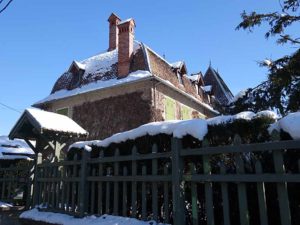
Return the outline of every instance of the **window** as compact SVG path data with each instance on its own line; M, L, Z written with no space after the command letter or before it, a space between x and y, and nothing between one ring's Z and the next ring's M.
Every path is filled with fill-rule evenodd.
M182 105L181 110L181 114L182 120L186 120L191 119L190 108L186 106Z
M175 101L173 99L166 97L165 100L165 120L175 120Z
M57 113L62 115L69 116L69 108L67 107L65 108L57 109L56 112Z

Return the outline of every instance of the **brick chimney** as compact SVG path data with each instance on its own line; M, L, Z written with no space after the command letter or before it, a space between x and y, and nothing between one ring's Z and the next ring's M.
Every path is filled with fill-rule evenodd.
M118 77L121 78L126 77L129 73L130 67L130 63L133 52L134 38L134 34L135 22L133 19L129 19L119 23L118 27L119 33L118 55Z
M112 13L108 19L109 25L109 47L108 51L111 51L117 48L118 48L118 25L121 20L116 14Z

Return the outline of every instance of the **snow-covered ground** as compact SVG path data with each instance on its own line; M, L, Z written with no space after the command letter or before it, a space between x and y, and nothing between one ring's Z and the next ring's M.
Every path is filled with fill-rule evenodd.
M82 218L75 218L71 216L63 214L47 212L40 212L37 208L24 212L20 215L20 218L27 219L55 224L68 225L87 225L85 224L92 225L156 225L158 224L154 221L147 221L149 222L140 221L136 219L116 216L106 215L100 216L102 217L90 216Z
M258 113L248 112L244 112L234 115L226 115L220 116L205 120L203 119L182 120L178 120L159 122L154 122L147 124L141 126L132 130L116 134L110 137L103 140L99 140L79 142L72 144L69 149L73 148L83 148L88 151L92 149L86 146L93 146L106 147L113 143L119 143L124 142L128 140L133 140L139 137L147 135L151 135L152 136L160 134L166 134L171 135L176 138L181 138L187 135L190 135L199 140L203 140L208 131L208 125L217 125L223 123L228 123L238 119L250 120L254 118L265 116L270 118L277 119L278 117L274 112L270 111L262 111Z
M2 208L9 208L14 206L8 203L2 202L0 200L0 208L4 209Z

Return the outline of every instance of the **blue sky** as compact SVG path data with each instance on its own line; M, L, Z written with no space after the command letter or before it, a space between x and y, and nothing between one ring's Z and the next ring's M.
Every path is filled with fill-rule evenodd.
M111 12L115 12L123 19L133 17L136 22L136 39L145 43L157 52L165 55L168 61L185 60L189 73L207 70L210 59L214 68L218 70L234 94L243 89L255 86L266 79L266 70L257 65L257 61L267 58L275 58L295 51L289 46L277 46L274 39L264 40L264 27L256 29L254 33L243 31L235 31L235 27L241 21L240 14L243 10L250 11L255 10L261 12L279 10L278 0L174 0L152 1L134 0L126 1L108 0L104 1L94 0L83 1L75 0L32 0L26 1L14 0L11 5L0 17L0 102L15 108L21 112L35 102L47 96L50 92L55 81L69 66L72 60L81 60L98 53L105 51L108 47L108 26L107 19ZM21 114L0 105L0 134L7 134ZM298 28L289 29L293 34Z

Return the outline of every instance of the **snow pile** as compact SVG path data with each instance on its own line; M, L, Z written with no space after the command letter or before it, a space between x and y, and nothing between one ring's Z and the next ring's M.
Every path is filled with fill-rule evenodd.
M89 146L107 147L113 143L119 143L124 142L128 140L133 140L139 137L148 135L152 136L160 134L166 134L171 135L176 138L182 138L187 135L190 135L199 140L202 141L208 131L208 125L218 125L224 123L228 123L238 119L249 120L259 117L266 116L272 118L276 116L273 112L269 111L263 111L256 114L252 112L244 112L234 115L226 115L220 116L205 120L203 119L181 120L166 121L160 122L154 122L146 124L132 130L116 134L103 140L85 141L81 142L77 142L71 145L69 149L74 148L82 148L88 151L92 150Z
M277 130L278 131L282 130L290 134L290 136L294 139L300 139L300 112L295 112L297 113L291 113L270 126L269 129L269 133L272 133L273 130Z
M23 212L20 216L20 218L25 219L29 219L37 221L40 221L48 223L66 225L87 225L85 224L94 225L156 225L158 224L154 221L147 221L149 222L140 221L136 219L116 216L106 215L100 216L102 217L90 216L82 218L75 218L71 216L63 214L48 212L41 212L37 210L39 209L33 209L28 211Z
M167 134L177 138L181 138L187 135L190 135L202 141L208 130L206 121L202 119L194 119L192 120L187 120L183 121L181 120L177 120L161 122L155 122L143 125L135 129L129 131L116 134L110 137L103 140L103 141L99 140L82 142L78 142L70 146L70 148L85 148L86 150L86 145L90 146L91 145L102 147L106 147L113 143L119 143L124 142L128 140L133 140L140 137L147 135L151 135L152 136L160 134Z
M87 135L87 131L86 131L75 122L73 120L66 116L59 114L51 112L49 112L35 108L30 108L25 110L25 113L29 113L34 120L39 124L41 130L48 130L62 132L75 134L80 135Z
M114 86L120 85L131 82L135 81L148 77L152 76L150 72L148 71L136 71L131 73L126 77L121 79L114 78L114 79L105 80L101 80L94 82L89 83L80 87L76 88L72 90L67 90L63 89L56 92L41 100L34 104L39 104L54 100L60 99L88 92L102 89L107 88Z
M6 136L0 136L0 159L5 159L9 160L18 159L30 159L29 155L34 155L34 154L33 150L29 147L25 141L20 139L8 140L10 139Z
M242 119L245 120L251 120L255 118L262 117L266 117L271 118L275 120L278 119L278 115L274 112L273 111L265 110L266 111L262 111L255 114L254 112L248 111L242 112L235 115L224 115L215 117L207 120L208 124L212 126L214 125L218 125L224 123L224 124L238 120Z
M2 202L0 200L0 208L9 208L14 206L8 203Z

